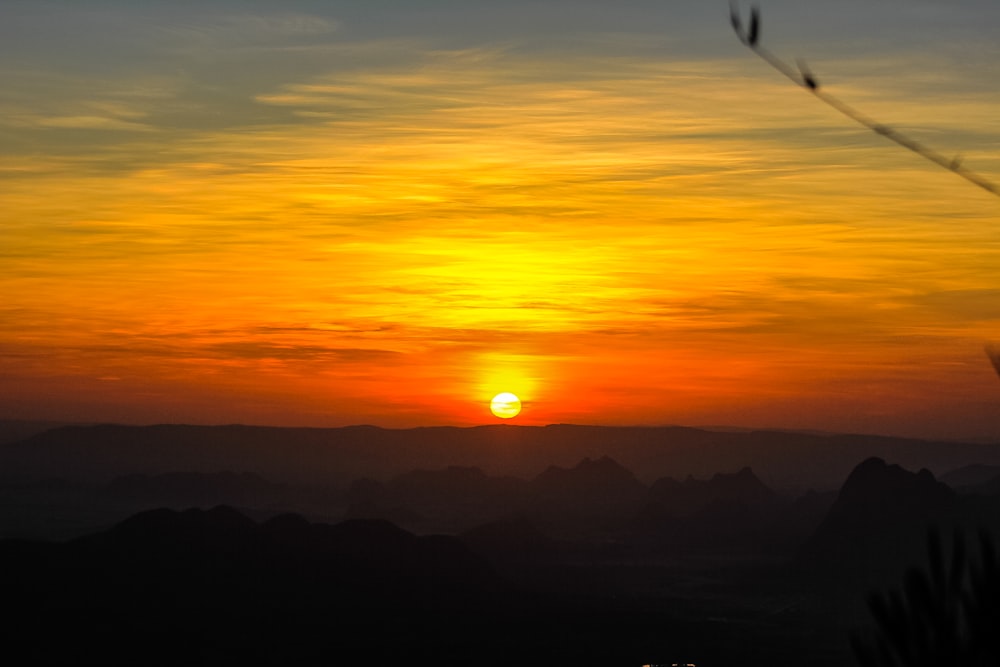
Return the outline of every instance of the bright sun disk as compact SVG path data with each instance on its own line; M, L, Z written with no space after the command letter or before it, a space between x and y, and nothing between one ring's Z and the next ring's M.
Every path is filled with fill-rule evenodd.
M490 404L490 409L493 414L499 418L508 419L517 415L521 410L521 400L515 395L508 392L503 392L493 397Z

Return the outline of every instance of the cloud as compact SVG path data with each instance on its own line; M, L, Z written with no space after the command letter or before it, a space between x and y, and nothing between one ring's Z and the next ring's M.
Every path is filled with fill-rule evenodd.
M172 51L183 54L214 52L232 53L233 49L262 48L274 49L289 48L321 38L326 38L340 29L340 23L332 18L308 14L279 12L271 14L236 13L210 16L199 21L186 23L178 22L162 26L159 30L164 42Z
M80 48L57 50L48 31L48 55L25 45L28 68L5 62L1 121L11 148L0 158L5 204L0 346L20 374L122 377L123 393L148 376L162 394L205 395L204 386L295 397L361 395L379 405L397 390L432 386L451 396L470 395L492 383L528 377L540 402L546 390L618 396L639 411L677 404L806 394L818 405L827 391L886 390L936 368L932 362L965 363L953 350L986 332L997 312L996 203L841 119L740 52L722 13L698 8L706 24L690 25L688 10L665 3L630 5L604 26L592 20L607 8L594 2L573 15L491 3L498 24L485 20L486 2L444 13L442 4L393 5L384 20L366 5L345 3L314 17L317 5L249 12L225 1L191 13L168 3L89 19L104 32L76 35L66 14L53 18ZM885 115L946 146L972 142L978 163L996 140L995 95L954 72L955 64L899 54L872 61L842 53L811 65L862 109ZM916 80L891 85L906 62L921 64ZM689 51L686 31L715 37ZM647 11L675 23L639 26ZM527 15L547 24L520 31ZM969 374L940 376L957 386Z
M139 132L152 131L154 128L144 124L106 116L91 116L81 115L79 116L58 116L35 118L33 123L39 127L69 129L108 130Z
M923 294L912 297L912 302L919 307L931 309L935 315L969 322L992 321L1000 321L1000 289L986 288L946 290Z
M361 363L390 363L401 354L396 351L364 348L348 348L329 346L294 344L280 345L254 341L236 341L211 344L195 353L213 357L232 359L275 360L292 361Z

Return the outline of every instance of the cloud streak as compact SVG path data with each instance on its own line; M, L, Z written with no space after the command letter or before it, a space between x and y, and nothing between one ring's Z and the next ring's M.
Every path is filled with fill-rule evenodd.
M897 430L916 412L982 409L959 400L934 408L941 393L964 398L985 386L979 342L1000 324L990 299L1000 278L995 207L849 127L808 101L774 104L787 85L757 71L733 45L722 15L717 47L679 54L675 33L660 47L649 32L603 34L598 24L544 43L534 32L519 41L500 33L482 42L432 30L379 32L364 12L244 14L234 11L160 18L115 44L133 55L129 63L73 73L51 55L19 70L8 65L0 131L17 140L0 160L6 219L1 241L0 352L9 371L8 388L65 373L75 391L90 396L99 378L116 377L125 404L170 398L171 409L212 389L236 416L289 414L313 424L384 420L401 423L479 423L478 401L508 389L532 400L520 419L722 423L726 414L763 423L781 418L798 396L806 423L847 425L869 404ZM948 62L927 61L920 80L903 86L889 63L910 57L909 51L874 54L874 74L852 80L851 96L881 100L926 131L971 143L979 165L999 139L994 96L975 89ZM40 380L32 400L56 410L66 393ZM938 100L931 93L944 82L964 96ZM839 61L848 70L866 60L852 53ZM916 121L913 98L930 99Z

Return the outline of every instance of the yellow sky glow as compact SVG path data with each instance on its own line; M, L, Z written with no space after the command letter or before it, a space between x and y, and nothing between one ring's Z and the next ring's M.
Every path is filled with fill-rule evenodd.
M982 352L983 341L1000 337L1000 211L996 198L849 123L746 57L690 60L526 54L497 47L453 50L397 45L413 51L410 59L293 78L245 100L272 120L235 127L205 121L195 132L168 126L155 116L181 83L136 76L48 106L24 104L4 123L49 143L62 131L64 150L20 151L0 161L4 202L0 389L10 416L136 421L197 421L325 425L376 423L388 426L486 423L489 397L510 390L525 401L518 423L720 423L944 434L963 425L1000 434L1000 387ZM963 152L982 174L1000 176L1000 96L995 91L912 104L916 88L938 86L934 68L905 87L886 65L855 78L848 60L839 96L951 146L961 132L988 137Z

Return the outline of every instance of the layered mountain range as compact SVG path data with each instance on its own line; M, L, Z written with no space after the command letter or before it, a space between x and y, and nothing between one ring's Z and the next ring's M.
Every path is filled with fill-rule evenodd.
M343 485L363 476L382 480L418 469L438 469L450 466L476 467L498 476L532 477L551 466L570 467L585 458L596 460L608 455L648 484L661 477L701 478L750 466L767 485L778 490L835 490L857 462L874 455L913 470L926 468L938 476L969 464L1000 465L1000 447L988 444L930 441L867 435L822 434L779 431L731 431L676 427L613 427L562 425L535 427L501 425L466 428L442 427L388 430L371 426L335 428L278 428L274 427L162 425L146 426L99 425L55 427L0 445L0 476L19 479L62 478L97 482L132 473L207 472L229 471L255 473L276 482Z
M102 428L56 430L19 441L7 449L0 518L0 594L19 614L7 629L11 648L32 652L38 663L166 664L212 662L299 664L349 660L467 664L738 664L851 664L850 638L867 617L866 601L927 567L930 535L986 544L1000 535L1000 472L984 448L943 475L876 456L860 457L832 489L804 490L768 483L751 464L721 467L710 474L639 475L612 454L638 451L609 439L608 452L579 458L568 465L548 463L529 476L464 464L426 465L380 475L337 475L338 482L260 469L264 444L197 448L204 432L172 449L164 438L187 430ZM101 476L94 465L124 451L123 457ZM739 463L765 460L759 450L748 450ZM924 456L944 456L928 445ZM289 457L302 444L281 450Z

